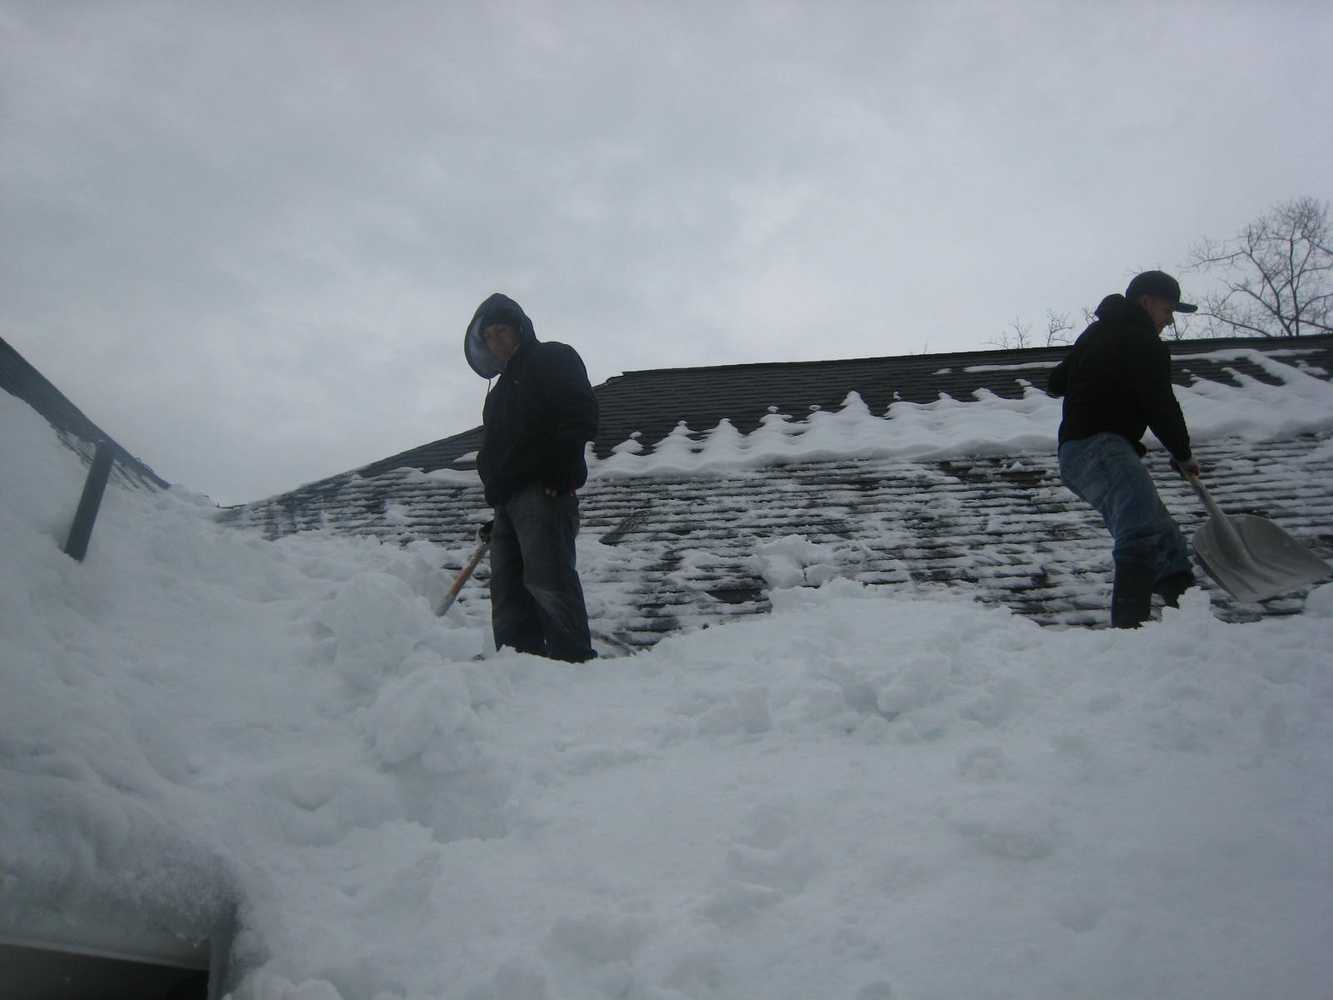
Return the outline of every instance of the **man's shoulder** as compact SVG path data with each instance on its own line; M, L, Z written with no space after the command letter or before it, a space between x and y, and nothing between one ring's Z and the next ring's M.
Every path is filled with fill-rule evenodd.
M1100 319L1090 327L1088 332L1127 347L1138 349L1161 343L1160 339L1149 323L1131 314L1123 313Z
M575 348L562 342L556 341L543 340L534 344L534 350L536 354L557 355L571 355L575 357L579 356Z
M534 345L532 354L533 360L540 365L544 365L566 367L576 365L581 368L583 364L580 354L571 346L557 341L542 341Z

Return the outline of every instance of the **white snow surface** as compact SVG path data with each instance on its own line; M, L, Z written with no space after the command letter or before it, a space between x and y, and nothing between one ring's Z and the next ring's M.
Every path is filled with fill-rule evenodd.
M460 601L443 620L431 612L450 582L438 569L449 553L425 543L399 548L312 533L275 541L213 523L209 505L177 490L154 495L111 485L84 564L60 553L85 470L28 407L0 393L0 539L0 916L76 920L93 899L114 898L184 934L201 934L221 909L237 909L234 997L266 1000L643 998L1230 998L1327 996L1333 967L1333 586L1313 592L1302 615L1242 625L1214 620L1202 595L1141 631L1055 630L963 600L923 600L814 575L827 556L800 539L774 539L754 555L775 590L773 615L669 638L648 652L576 666L492 652L478 602ZM962 417L962 404L902 409L906 421ZM626 556L581 539L583 562ZM1197 386L1191 404L1202 413L1213 390Z

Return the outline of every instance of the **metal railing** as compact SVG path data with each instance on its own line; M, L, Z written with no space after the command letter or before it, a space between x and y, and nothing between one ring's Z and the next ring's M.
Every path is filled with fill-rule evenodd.
M64 548L64 552L79 562L84 559L105 489L114 461L114 448L106 439L98 439L96 450L76 513Z

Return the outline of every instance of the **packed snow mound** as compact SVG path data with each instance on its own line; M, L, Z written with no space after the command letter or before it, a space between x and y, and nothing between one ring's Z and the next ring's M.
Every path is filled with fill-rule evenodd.
M109 489L85 564L59 552L84 469L27 408L0 395L0 463L23 472L0 483L0 691L0 916L71 918L108 897L183 935L206 933L221 911L236 914L233 996L266 1000L652 998L1236 997L1322 995L1333 980L1333 705L1331 589L1314 592L1308 615L1236 626L1214 620L1202 594L1139 632L1052 630L966 600L919 600L825 576L821 568L854 556L783 538L755 554L775 589L773 615L668 638L648 653L576 666L490 651L479 604L462 599L443 620L432 613L451 581L437 569L453 552L307 534L272 542L212 523L210 507L187 495Z

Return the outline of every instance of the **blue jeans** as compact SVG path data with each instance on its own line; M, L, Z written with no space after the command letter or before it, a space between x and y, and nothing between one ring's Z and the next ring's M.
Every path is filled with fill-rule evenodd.
M1105 432L1084 439L1067 441L1060 446L1058 454L1061 478L1066 486L1100 513L1114 541L1113 556L1116 563L1151 570L1155 584L1175 574L1192 572L1189 550L1179 529L1158 496L1150 475L1130 441L1118 434Z
M490 552L492 624L496 647L508 646L518 651L578 662L594 657L583 592L576 566L575 540L579 529L579 500L573 494L550 498L540 484L530 484L496 507Z

